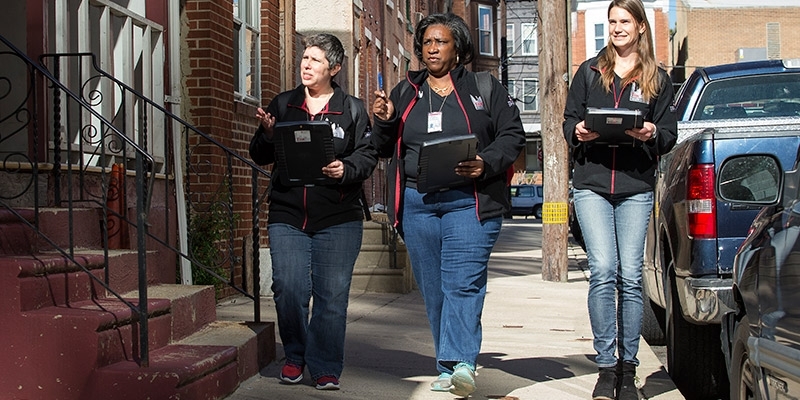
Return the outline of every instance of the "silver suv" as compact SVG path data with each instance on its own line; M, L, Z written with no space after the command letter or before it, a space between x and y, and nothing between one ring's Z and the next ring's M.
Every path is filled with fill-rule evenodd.
M512 207L511 215L533 216L538 219L542 219L543 189L542 185L514 185L509 187Z

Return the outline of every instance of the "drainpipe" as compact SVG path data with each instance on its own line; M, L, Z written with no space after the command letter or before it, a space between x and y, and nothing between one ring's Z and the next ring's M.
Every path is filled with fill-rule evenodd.
M169 104L170 111L177 116L181 116L181 74L180 43L181 19L179 1L168 1L168 52L170 83L170 94L164 101ZM188 232L185 197L183 180L184 176L182 148L181 126L177 121L173 121L172 131L173 135L173 141L174 177L175 181L178 231L178 247L182 254L189 254L188 241ZM186 257L180 257L181 283L190 286L193 282L191 264Z

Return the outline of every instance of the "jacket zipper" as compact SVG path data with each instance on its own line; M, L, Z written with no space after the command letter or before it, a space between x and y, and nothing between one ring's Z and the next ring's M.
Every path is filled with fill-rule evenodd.
M302 226L302 230L305 231L306 228L309 220L308 213L307 195L308 189L309 188L305 187L303 189L303 203L304 217Z
M455 87L455 82L453 82L451 73L449 76L453 87L453 91L466 121L468 129L468 132L474 135L474 133L471 128L471 123L468 115L460 97ZM476 217L479 222L481 221L479 210L479 204L478 200L477 187L475 182L473 180L473 195L476 205L475 209ZM489 101L489 99L484 99L484 101Z
M419 87L417 86L409 80L409 83L414 91L414 96L405 110L400 120L398 127L398 131L396 147L396 157L398 161L396 167L395 180L394 184L395 188L394 211L394 227L396 228L399 224L398 215L400 211L400 197L404 195L401 191L402 186L400 168L400 162L402 151L402 138L405 121L414 105L418 100Z

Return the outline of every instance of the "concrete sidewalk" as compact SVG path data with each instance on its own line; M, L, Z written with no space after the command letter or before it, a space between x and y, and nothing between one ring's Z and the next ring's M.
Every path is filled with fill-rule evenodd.
M597 376L587 309L588 273L584 254L578 246L568 247L569 261L568 283L545 282L541 278L541 227L538 221L515 219L504 221L503 230L491 259L488 289L483 316L483 340L478 362L477 391L471 395L471 399L493 399L552 400L589 399ZM341 390L329 392L316 390L308 374L299 385L280 384L278 377L283 361L282 347L277 343L277 360L262 370L260 374L243 383L228 400L283 399L455 399L455 395L430 391L430 383L437 375L431 336L420 293L416 290L406 294L370 293L351 293L348 320L345 367L341 379ZM637 371L642 385L640 391L642 399L665 400L684 399L669 378L664 368L646 342L642 339L639 355L641 364ZM252 303L248 300L236 299L222 302L218 308L219 319L244 320L252 319ZM262 298L262 319L275 321L275 309L271 298Z

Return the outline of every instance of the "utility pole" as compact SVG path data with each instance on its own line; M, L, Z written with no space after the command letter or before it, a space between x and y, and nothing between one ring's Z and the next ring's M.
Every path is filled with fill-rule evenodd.
M541 108L541 131L543 150L542 158L544 195L542 234L542 276L545 281L567 282L568 266L567 248L568 228L568 189L569 161L568 148L562 133L563 114L568 88L568 15L567 8L568 0L539 0L537 4L539 16L538 34L540 39L539 66L539 92Z

